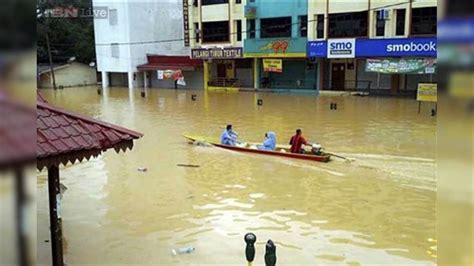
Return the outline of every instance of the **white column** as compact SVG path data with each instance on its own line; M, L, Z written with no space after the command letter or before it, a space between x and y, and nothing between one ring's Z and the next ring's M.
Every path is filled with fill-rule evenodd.
M129 89L133 89L134 88L133 83L134 85L134 73L135 72L132 71L128 72L128 87Z
M109 72L103 71L101 72L102 82L102 88L105 89L109 86L108 73Z
M144 82L144 88L147 89L148 87L148 75L147 71L145 71L143 72Z

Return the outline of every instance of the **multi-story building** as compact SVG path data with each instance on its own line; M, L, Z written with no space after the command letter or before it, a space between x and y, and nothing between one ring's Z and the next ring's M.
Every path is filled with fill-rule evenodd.
M247 27L243 14L246 0L183 0L188 1L189 13L187 14L190 33L191 59L202 59L204 62L204 89L210 89L253 87L252 66L252 60L244 58L242 46L245 36L243 29Z
M183 23L183 2L176 0L149 0L145 1L123 0L93 0L93 8L108 9L107 19L98 18L94 19L94 25L96 48L97 66L102 75L102 87L113 86L126 86L132 88L149 84L160 87L175 87L174 81L163 81L157 79L157 70L161 70L175 69L180 66L170 66L169 57L164 57L164 64L156 63L160 56L180 56L189 58L189 49L183 38L186 29ZM189 86L202 86L202 74L191 66L193 70L184 74L185 81L188 75L188 80L196 82L187 82ZM155 61L146 65L149 54L158 55L153 57ZM136 67L145 64L140 70Z
M320 77L320 87L326 89L340 90L351 89L374 89L394 93L409 93L415 91L419 82L436 82L436 46L437 0L429 0L408 1L400 0L383 1L369 0L353 0L349 2L322 0L309 0L308 16L309 20L308 29L308 56L322 66L319 73Z
M253 0L248 2L245 8L245 16L247 20L247 28L246 38L244 41L244 57L254 59L254 87L263 89L267 88L276 89L288 89L292 90L296 89L317 90L319 84L317 79L318 67L313 61L308 59L306 55L306 49L308 29L308 0L302 0L282 1L260 0Z

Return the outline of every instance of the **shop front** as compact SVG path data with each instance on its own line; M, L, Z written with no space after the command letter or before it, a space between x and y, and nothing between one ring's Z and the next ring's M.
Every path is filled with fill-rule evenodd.
M347 90L368 91L372 93L389 94L403 94L410 95L415 94L419 83L436 83L436 38L398 38L396 39L337 39L325 41L308 42L308 56L324 62L325 69L323 87L332 90Z
M318 68L317 64L306 57L306 38L268 38L266 39L246 39L244 47L245 52L244 57L253 59L254 81L254 88L259 89L286 90L318 90L318 77L317 79Z
M243 58L243 51L241 47L225 47L223 48L200 48L191 50L191 59L203 59L204 67L204 87L208 90L238 90L241 88L245 88L252 87L253 83L252 68L252 61L248 59Z

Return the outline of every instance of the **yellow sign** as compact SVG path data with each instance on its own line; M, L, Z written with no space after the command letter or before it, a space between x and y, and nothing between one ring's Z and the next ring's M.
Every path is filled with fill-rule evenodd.
M437 84L435 83L420 83L418 84L417 101L433 102L437 102Z
M263 63L264 71L267 72L276 72L281 73L282 71L282 60L280 59L263 59Z

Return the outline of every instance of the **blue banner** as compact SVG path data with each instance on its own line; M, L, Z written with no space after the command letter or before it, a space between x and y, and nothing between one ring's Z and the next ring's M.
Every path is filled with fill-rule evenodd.
M355 57L401 57L405 56L410 57L437 57L437 40L435 36L431 38L404 38L382 39L356 39L355 46ZM308 43L307 48L308 57L327 57L327 41L313 41Z
M435 37L433 38L414 38L392 39L356 39L356 57L396 57L407 56L430 57L437 57L437 41Z
M311 41L313 42L308 42L307 49L307 51L308 57L326 57L327 55L327 41Z

